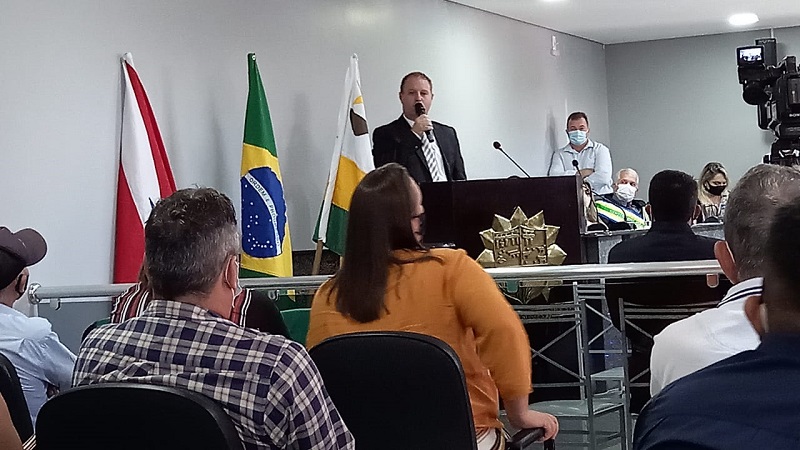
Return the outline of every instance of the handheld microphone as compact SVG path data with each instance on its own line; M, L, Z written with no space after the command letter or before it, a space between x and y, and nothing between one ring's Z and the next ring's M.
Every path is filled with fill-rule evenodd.
M426 114L426 110L424 105L420 102L415 104L415 111L418 116L425 114ZM434 141L434 138L432 130L426 130L425 133L429 141L432 142Z
M505 157L511 161L517 168L528 177L530 177L530 175L511 157L503 150L501 145L498 141L494 141L493 146L496 150L498 150L505 155Z

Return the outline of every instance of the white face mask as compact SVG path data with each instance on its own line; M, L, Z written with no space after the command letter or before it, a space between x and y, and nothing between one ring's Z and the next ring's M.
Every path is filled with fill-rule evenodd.
M572 131L568 131L568 136L571 144L576 145L574 146L579 146L583 144L587 141L587 132L582 130L574 130Z
M632 185L628 184L619 184L616 191L615 195L622 203L627 204L631 202L635 197L637 190Z

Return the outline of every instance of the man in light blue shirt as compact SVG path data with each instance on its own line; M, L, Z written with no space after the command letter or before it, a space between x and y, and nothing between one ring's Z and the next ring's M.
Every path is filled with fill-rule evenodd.
M20 379L32 420L34 424L39 410L48 398L48 392L69 388L76 357L59 340L47 319L26 316L12 307L13 303L23 295L28 283L29 272L27 267L36 264L45 256L47 247L43 238L36 230L24 229L13 234L8 228L0 227L0 352L12 362Z
M587 137L590 131L586 114L582 112L574 112L568 117L566 130L570 143L553 153L548 173L549 176L573 175L579 170L581 175L590 185L594 194L603 195L613 193L612 168L612 162L609 149L603 144L591 140Z

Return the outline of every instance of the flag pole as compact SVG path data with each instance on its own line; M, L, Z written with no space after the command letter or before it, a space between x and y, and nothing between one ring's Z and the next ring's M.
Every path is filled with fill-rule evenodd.
M313 262L311 275L318 275L319 273L321 263L321 259L323 248L323 244L321 239L316 241L316 248Z

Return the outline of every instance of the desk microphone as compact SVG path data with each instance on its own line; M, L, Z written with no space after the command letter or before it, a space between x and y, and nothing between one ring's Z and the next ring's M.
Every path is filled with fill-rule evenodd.
M426 114L426 110L424 105L420 102L415 104L415 111L418 117L419 116ZM434 137L432 131L433 130L426 130L425 133L427 137L430 142L434 142Z
M528 177L530 177L530 175L511 157L503 150L501 145L499 141L494 141L493 146L496 150L498 150L518 168Z
M575 159L573 159L572 162L573 167L575 168L577 174L580 176L581 180L582 183L586 183L585 178L581 172L580 173L579 165L578 161Z

